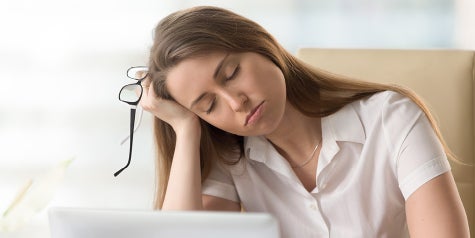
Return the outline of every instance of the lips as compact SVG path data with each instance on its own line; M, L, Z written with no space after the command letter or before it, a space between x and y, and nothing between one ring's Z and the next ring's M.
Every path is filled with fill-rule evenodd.
M259 118L261 114L262 108L264 101L263 101L250 112L246 117L245 124L244 124L245 126L249 124L249 123L253 123L255 121Z

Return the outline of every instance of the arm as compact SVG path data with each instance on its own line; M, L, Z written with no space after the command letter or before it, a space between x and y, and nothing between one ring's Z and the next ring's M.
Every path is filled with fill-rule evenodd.
M453 178L451 172L446 172L429 181L417 189L414 193L410 195L406 202L406 212L407 220L410 236L414 238L423 237L440 238L447 237L470 237L467 218Z
M406 200L405 205L408 228L411 237L469 237L467 217L461 201L445 154L445 150L435 132L434 128L421 108L408 98L397 94L389 94L383 110L383 123L389 149L396 155L395 165L398 180L401 191Z
M200 131L199 122L191 121L175 129L176 136L176 145L172 163L166 192L162 208L162 210L202 210L201 186L200 155L199 151L200 137Z
M240 211L241 208L239 203L213 196L206 195L202 195L201 191L201 176L199 154L200 131L199 122L195 125L187 125L181 126L179 130L175 130L177 135L177 140L168 184L165 199L163 205L162 210L206 210L229 211Z
M175 151L171 168L169 180L162 210L206 210L229 211L240 211L241 208L239 203L213 196L206 195L202 195L201 182L201 176L199 154L200 131L199 122L196 122L196 125L183 125L175 129L177 137Z
M162 207L162 210L240 210L239 203L216 197L210 196L202 195L201 190L200 149L201 128L199 118L193 113L184 107L173 101L161 99L156 96L153 89L153 84L150 84L148 80L144 80L144 90L140 104L143 108L170 125L176 133L176 143L166 192Z

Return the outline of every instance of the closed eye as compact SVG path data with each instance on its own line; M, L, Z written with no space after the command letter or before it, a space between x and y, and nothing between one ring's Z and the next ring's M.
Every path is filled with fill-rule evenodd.
M206 110L206 114L210 114L214 108L215 107L216 99L215 97L212 101L210 106L208 110Z
M240 65L237 65L235 69L234 70L231 75L225 78L225 81L229 81L233 79L237 76L240 71ZM216 98L214 98L211 103L209 108L205 111L207 113L205 114L210 114L213 110L216 104Z
M234 79L236 77L240 70L240 65L237 65L233 72L230 76L226 78L226 82L227 81Z

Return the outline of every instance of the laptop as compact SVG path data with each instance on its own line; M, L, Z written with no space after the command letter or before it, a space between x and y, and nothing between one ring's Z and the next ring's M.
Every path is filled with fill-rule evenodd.
M58 207L51 207L48 212L50 230L51 234L51 238L106 238L110 237L119 238L178 238L183 237L206 238L280 238L280 233L277 220L270 215L265 213L214 212L206 211L159 211L115 210L78 208Z

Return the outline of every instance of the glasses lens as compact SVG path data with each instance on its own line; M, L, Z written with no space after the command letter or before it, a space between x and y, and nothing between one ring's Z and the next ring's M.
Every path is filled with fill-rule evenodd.
M119 100L132 103L138 102L142 93L142 87L138 84L129 84L131 85L127 85L122 88L119 95Z
M148 72L148 68L144 66L141 66L137 67L133 67L128 69L127 74L128 77L134 79L139 80L143 79L147 76Z

